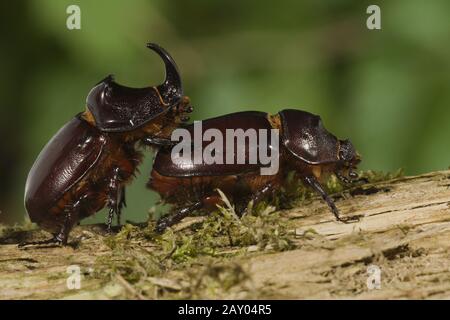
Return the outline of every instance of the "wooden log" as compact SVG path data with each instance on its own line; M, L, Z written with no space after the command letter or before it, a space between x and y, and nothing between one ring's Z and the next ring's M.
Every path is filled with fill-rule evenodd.
M427 298L450 298L450 171L441 171L415 176L405 177L354 188L339 195L335 195L336 203L343 215L363 215L359 222L347 224L336 222L321 199L315 199L282 213L283 218L290 221L295 249L281 252L247 249L247 253L233 256L226 261L228 265L246 274L232 289L218 287L213 290L198 291L187 297L196 298L273 298L277 299L332 298L370 299ZM0 240L0 299L100 299L123 298L139 299L154 298L170 298L167 292L181 293L190 283L186 283L186 277L206 268L201 264L210 266L223 259L219 254L208 260L186 266L182 269L168 267L162 274L146 276L139 286L135 286L113 271L109 280L96 276L96 268L99 257L110 255L111 249L103 242L104 228L100 225L76 227L71 237L82 241L78 247L48 248L18 248L17 243L31 237L46 237L39 231L24 231L11 233ZM131 244L140 249L143 255L152 255L157 246L150 240L140 239ZM68 266L77 266L81 272L81 289L70 289L71 274ZM201 222L201 217L186 220L178 229L182 229L192 221ZM227 248L233 252L242 248ZM208 277L206 272L200 279ZM380 282L377 289L378 274Z

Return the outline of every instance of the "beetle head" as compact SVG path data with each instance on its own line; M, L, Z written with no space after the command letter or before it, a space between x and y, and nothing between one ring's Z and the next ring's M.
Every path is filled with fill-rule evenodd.
M355 149L353 145L348 139L345 140L340 140L339 152L338 153L339 160L342 165L342 169L348 169L348 176L353 179L353 178L357 178L357 174L353 171L361 161L361 157Z
M159 46L150 42L147 47L157 53L163 59L165 66L166 74L164 82L160 85L143 88L132 88L121 85L115 82L112 75L107 77L96 85L90 92L87 98L87 107L94 117L96 126L102 131L115 132L120 132L131 131L144 125L156 117L166 112L176 106L183 99L183 90L180 76L176 65L169 53Z

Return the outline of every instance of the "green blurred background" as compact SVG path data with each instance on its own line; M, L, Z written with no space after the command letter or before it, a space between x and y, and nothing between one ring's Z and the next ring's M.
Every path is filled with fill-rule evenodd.
M29 0L31 1L1 1L0 100L0 222L12 222L24 219L23 191L27 173L42 147L61 126L84 108L85 97L94 84L110 73L114 73L119 83L137 87L160 83L163 78L163 65L157 55L145 48L145 42L158 42L173 55L181 71L186 94L190 96L196 109L192 119L201 119L237 111L252 109L275 113L285 107L301 108L321 115L327 128L341 138L349 137L363 156L362 169L391 171L402 167L407 175L447 168L450 164L450 71L450 0L336 1L221 1L205 0L193 1ZM152 156L148 151L140 176L129 188L127 218L136 221L146 220L149 208L155 204L159 197L144 188L151 169ZM368 4L378 4L381 8L382 30L367 30L366 25ZM71 3L81 7L81 30L67 30L66 25L66 9ZM102 213L87 222L103 220Z

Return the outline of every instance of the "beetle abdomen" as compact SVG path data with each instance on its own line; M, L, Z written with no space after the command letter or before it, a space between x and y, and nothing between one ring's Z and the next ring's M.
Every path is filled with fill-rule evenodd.
M192 201L200 200L205 197L217 194L215 189L219 189L229 197L245 198L259 190L270 182L274 184L279 185L282 176L282 172L271 176L267 175L263 176L258 173L254 173L238 175L214 176L168 177L170 176L164 176L153 170L151 173L151 178L147 186L151 189L159 193L166 203L181 204L186 203L188 199Z
M39 223L50 208L54 206L64 194L68 192L77 182L81 180L97 161L101 155L106 139L99 131L77 116L60 129L47 144L41 152L32 167L28 175L25 190L25 207L32 221Z
M214 129L218 130L223 138L222 148L223 152L220 156L222 163L217 163L208 164L204 161L200 164L194 163L194 157L195 153L193 144L191 151L191 157L177 157L174 162L171 155L171 150L161 149L154 160L153 169L163 176L174 177L209 176L223 176L239 174L256 171L263 166L258 159L257 163L250 163L250 153L252 152L258 157L258 150L260 143L259 130L264 130L267 132L266 140L266 148L271 148L271 129L273 129L268 119L268 114L263 112L250 111L248 112L239 112L202 121L202 137L194 137L194 125L192 124L185 128L190 132L191 139L199 138L202 139L204 132L209 129ZM245 150L237 146L236 139L233 143L234 147L231 151L227 148L227 129L235 130L241 129L248 134L253 134L256 138L255 143L251 143L247 135L245 138ZM238 153L243 151L244 159L243 163L238 163ZM234 152L231 163L227 163L227 153ZM210 141L203 141L202 150L212 142Z

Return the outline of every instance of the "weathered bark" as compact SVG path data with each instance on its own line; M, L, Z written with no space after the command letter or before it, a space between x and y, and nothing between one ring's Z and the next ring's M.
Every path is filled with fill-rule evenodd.
M215 290L217 298L273 298L277 299L328 298L450 298L450 171L442 171L423 175L403 178L363 186L335 196L336 202L343 215L359 214L364 216L359 222L348 224L336 222L324 203L317 198L299 207L283 212L283 217L290 220L295 229L294 242L298 245L294 250L279 252L261 251L251 252L254 248L248 248L248 254L231 257L227 263L239 265L246 275L239 287L232 290ZM17 243L39 232L35 231L15 233L2 240L4 244L0 245L0 299L33 298L137 298L148 298L119 275L114 276L107 282L89 274L99 256L108 255L111 249L102 242L103 227L99 226L84 226L75 228L72 237L84 238L78 248L37 248L18 249ZM174 292L183 290L186 275L199 266L192 266L185 270L168 270L162 277L150 277L146 280L156 288L164 288ZM82 290L69 290L66 285L68 265L78 265L87 275L82 279ZM369 275L367 270L369 265L375 265L381 272L381 288L371 290L365 285ZM153 246L151 242L139 242L135 244L151 254ZM194 297L212 297L205 293L199 293ZM152 297L159 298L156 292Z

